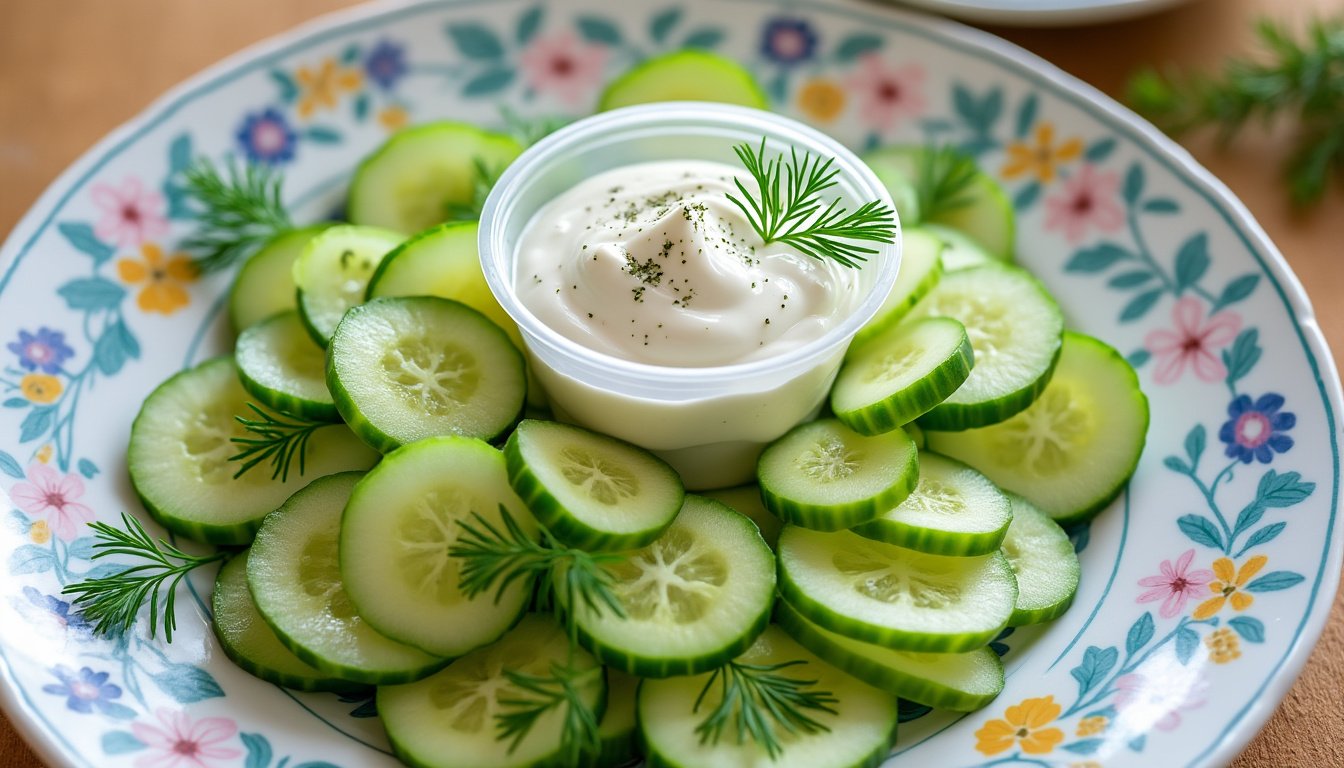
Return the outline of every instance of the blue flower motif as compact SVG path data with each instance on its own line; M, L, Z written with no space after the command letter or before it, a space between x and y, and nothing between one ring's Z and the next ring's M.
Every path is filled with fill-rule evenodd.
M1284 396L1274 393L1268 393L1253 402L1248 395L1239 395L1228 406L1229 419L1221 427L1218 438L1227 444L1226 455L1249 465L1254 459L1264 464L1270 463L1275 453L1283 453L1291 449L1295 441L1284 433L1296 425L1296 414L1280 410L1285 402Z
M298 137L280 112L274 108L268 108L262 111L248 114L235 136L240 146L250 161L256 163L276 165L290 161L294 158Z
M7 348L19 356L19 363L25 369L31 371L40 370L47 374L55 374L59 372L63 363L74 355L74 351L65 342L63 333L41 326L35 335L20 329L18 341L8 343Z
M384 40L379 42L368 55L364 62L365 71L369 79L385 90L391 90L396 83L407 71L404 48L389 41Z
M80 612L71 613L71 604L54 596L44 594L30 586L25 586L22 591L27 600L34 606L48 613L73 634L88 637L92 635L92 625Z
M764 28L760 51L764 57L778 64L791 65L799 63L811 58L815 51L817 40L816 34L811 26L802 19L782 17L769 21Z
M106 715L119 706L110 701L122 696L122 689L118 686L107 682L109 672L94 672L90 667L82 667L77 673L61 664L49 670L61 683L44 685L42 690L47 693L67 697L66 705L70 710L81 713L91 713L95 707Z

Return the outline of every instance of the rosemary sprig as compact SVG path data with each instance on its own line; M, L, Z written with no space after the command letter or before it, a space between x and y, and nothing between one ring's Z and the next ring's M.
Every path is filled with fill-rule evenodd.
M564 707L564 722L562 728L561 752L566 766L580 766L586 762L585 757L595 756L600 750L599 720L596 713L584 700L583 689L593 676L601 673L600 667L579 671L569 665L552 664L549 676L541 677L506 669L504 673L511 683L525 692L519 697L499 698L501 711L495 715L499 741L509 741L508 753L512 754L540 718L548 712Z
M1202 125L1217 125L1222 142L1232 139L1252 118L1268 122L1274 118L1295 114L1298 133L1296 147L1285 168L1292 199L1300 205L1320 201L1330 177L1344 170L1344 17L1314 22L1301 39L1295 38L1285 27L1264 19L1257 25L1257 33L1266 52L1262 59L1230 58L1220 76L1164 76L1151 69L1137 73L1128 86L1128 99L1135 108L1170 133L1179 134Z
M234 416L236 420L257 437L230 437L231 441L240 447L240 452L228 459L243 463L234 476L235 480L263 461L269 459L272 470L272 480L279 478L282 482L286 482L293 460L298 459L298 473L301 477L305 471L306 446L314 431L325 426L330 426L328 422L286 415L290 421L284 421L253 403L248 402L248 406L259 418L251 419L244 416Z
M479 219L486 199L505 168L506 164L489 165L480 155L472 157L473 172L471 200L464 202L450 202L445 207L445 221L474 221Z
M758 149L746 144L735 145L734 151L757 186L755 196L738 177L734 182L742 197L728 194L727 198L741 210L764 243L778 242L787 243L806 255L819 259L831 258L847 267L856 268L877 250L852 241L893 243L896 233L893 208L879 201L869 201L851 212L841 207L838 197L824 207L818 195L836 184L837 169L832 168L834 158L822 160L791 148L787 163L782 155L766 159L766 140L763 136Z
M790 733L806 733L829 732L829 728L811 717L808 712L838 713L830 706L839 702L830 692L811 689L818 682L779 674L782 670L807 663L801 659L769 665L750 664L732 661L714 671L704 685L692 710L697 713L717 683L721 692L719 703L695 729L702 743L717 744L725 731L732 730L739 745L750 739L763 747L773 760L783 751L776 728L781 728Z
M196 266L203 274L227 268L279 233L294 228L281 200L282 176L274 169L266 165L241 163L231 157L222 169L208 159L201 159L185 171L186 190L204 206L198 217L197 230L182 242L182 248L194 256Z
M98 634L123 632L133 625L142 606L148 601L150 609L150 637L156 636L160 613L160 591L168 581L162 609L165 638L170 644L175 627L175 595L178 584L191 570L223 558L228 553L220 552L204 556L192 556L161 540L156 543L134 516L122 512L123 530L103 522L89 523L95 534L93 561L109 555L123 555L147 561L132 565L114 575L83 580L65 587L61 592L73 596L72 604L80 607L84 617L94 622L94 632Z
M919 167L915 192L919 220L925 221L966 206L973 202L969 193L979 171L974 158L949 144L927 147Z

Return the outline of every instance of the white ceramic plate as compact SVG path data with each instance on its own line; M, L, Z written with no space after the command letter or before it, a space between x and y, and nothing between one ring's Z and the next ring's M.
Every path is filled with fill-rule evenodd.
M961 144L1002 180L1019 212L1018 252L1059 297L1070 325L1109 341L1134 361L1153 406L1148 448L1129 491L1077 537L1085 572L1074 609L1050 626L1007 633L996 642L1008 668L1007 689L987 710L964 717L907 707L896 759L939 765L1003 764L1210 765L1228 761L1255 733L1293 681L1323 625L1341 566L1337 537L1339 380L1300 286L1246 210L1181 150L1100 94L1010 45L957 26L868 5L828 0L703 0L614 6L604 1L464 0L364 8L317 22L238 55L176 89L84 156L35 204L0 253L0 488L7 494L0 534L0 690L9 714L51 764L103 766L348 766L392 763L368 702L286 692L248 677L219 655L203 610L212 574L202 574L179 597L180 628L172 646L148 639L142 627L118 640L98 639L61 597L60 587L95 568L83 519L140 510L126 480L123 449L139 400L170 372L230 348L222 310L225 279L192 280L180 270L175 243L193 224L179 188L179 171L192 157L236 155L281 165L301 221L338 210L349 169L399 123L447 117L498 125L501 103L528 115L585 114L605 80L650 54L686 45L715 48L754 69L779 107L861 147L932 138Z
M972 22L1016 26L1057 26L1101 23L1120 20L1156 12L1176 5L1186 0L895 0L902 3Z

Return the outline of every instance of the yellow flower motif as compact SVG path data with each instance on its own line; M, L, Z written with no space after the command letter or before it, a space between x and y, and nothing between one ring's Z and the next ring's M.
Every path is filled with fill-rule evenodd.
M1051 696L1025 699L1021 703L1006 708L1003 719L992 719L974 733L977 740L976 749L988 757L1007 750L1017 745L1023 753L1037 755L1050 753L1065 737L1064 731L1056 727L1046 727L1063 711Z
M123 281L130 284L146 283L137 297L137 304L143 311L161 313L167 315L188 305L190 299L184 285L197 279L198 273L194 264L186 255L179 253L166 259L161 248L153 243L146 243L141 246L143 260L128 258L121 259L117 264L118 274Z
M1226 664L1240 657L1239 639L1233 630L1226 628L1220 628L1207 635L1204 641L1210 652L1210 657L1216 664Z
M1074 137L1057 144L1054 140L1054 128L1049 122L1041 122L1036 128L1034 142L1018 141L1006 146L1007 159L1000 172L1005 178L1010 179L1032 174L1040 183L1047 184L1053 181L1060 166L1081 156L1084 146L1080 138Z
M405 108L398 106L390 106L380 110L377 117L378 121L387 131L392 132L399 130L409 122L409 114Z
M842 111L846 102L845 92L836 82L826 79L819 78L808 81L798 92L798 104L801 111L810 118L823 122L834 120Z
M298 113L300 117L306 119L312 116L319 108L334 109L342 92L358 90L362 84L362 75L358 69L338 66L334 59L327 58L317 70L301 66L295 74L301 93L298 102Z
M45 374L33 373L24 376L20 382L20 389L25 398L35 403L44 404L51 403L61 394L63 386L57 377Z
M39 545L47 543L51 539L51 534L49 526L46 520L38 520L33 523L29 530L29 537L34 543Z
M41 463L45 464L49 463L53 453L53 446L49 443L45 445L36 453L35 458Z
M1107 717L1098 715L1082 718L1079 722L1076 731L1077 736L1081 737L1094 736L1104 731L1109 722Z
M1212 566L1215 577L1207 586L1215 596L1201 603L1193 613L1193 617L1198 620L1206 619L1218 613L1226 603L1230 602L1234 611L1243 611L1253 603L1253 596L1241 590L1267 563L1267 556L1257 555L1244 563L1238 572L1235 568L1234 561L1225 557L1217 559Z

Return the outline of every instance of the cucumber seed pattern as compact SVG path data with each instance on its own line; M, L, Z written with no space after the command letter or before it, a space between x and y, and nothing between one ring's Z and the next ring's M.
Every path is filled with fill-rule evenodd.
M691 534L673 527L653 543L633 553L625 560L609 568L617 580L615 590L627 614L633 619L644 621L669 619L676 624L693 623L704 615L727 580L728 568L720 553L701 549Z
M895 348L882 357L873 361L863 377L863 383L870 384L895 380L908 374L921 357L921 349L913 343L906 343Z
M939 580L924 567L921 574L904 563L871 548L859 548L854 551L839 552L832 557L832 564L843 574L853 577L854 589L860 594L887 604L903 604L923 609L939 609L961 601L962 588L952 580Z
M390 380L399 387L405 398L434 416L446 416L468 401L480 385L480 369L474 356L462 348L445 345L433 345L423 338L416 340L404 340L389 349L382 359L382 365Z
M622 501L634 498L639 492L639 482L635 475L615 462L571 446L561 451L561 472L565 479L596 501L612 507Z
M1010 318L1010 308L1002 302L987 300L977 296L949 291L941 294L936 294L937 300L930 308L928 315L949 317L964 323L976 361L982 361L998 355L1003 348L1012 348L1012 331L1014 326Z
M445 712L444 723L454 730L465 733L478 733L494 724L496 714L501 710L500 695L518 695L506 680L504 672L506 660L498 648L484 652L472 653L454 663L448 674L441 675L442 681L431 690L429 696L432 704ZM538 655L536 649L511 649L516 650L515 659L534 658ZM535 671L524 669L525 673Z
M184 430L183 448L187 454L198 465L200 478L208 484L215 485L229 481L233 477L236 467L229 458L237 453L237 448L231 443L229 430L220 428L221 424L234 425L233 415L225 409L216 405L194 414L191 425Z
M927 513L940 516L954 516L965 511L965 502L962 496L955 488L936 479L921 477L914 491L901 505Z
M304 546L299 560L299 577L304 593L322 601L333 618L343 621L358 620L354 607L345 590L340 576L337 543L337 531L331 530L314 535Z
M1079 402L1083 394L1056 379L1035 403L1003 424L996 445L999 456L1006 462L1012 462L1029 472L1041 476L1055 475L1069 467L1069 447L1084 441L1093 428L1090 404Z
M845 479L855 474L863 457L862 452L850 449L841 438L829 436L803 453L796 461L798 468L810 478L822 482L832 482Z
M442 604L454 604L462 601L463 597L458 581L460 565L458 559L450 556L449 550L456 543L461 531L457 521L470 516L473 506L488 509L488 505L473 505L471 498L460 489L444 489L432 491L417 499L412 507L402 512L398 525L398 545L404 555L396 562L407 583L415 587L420 594L432 597Z

